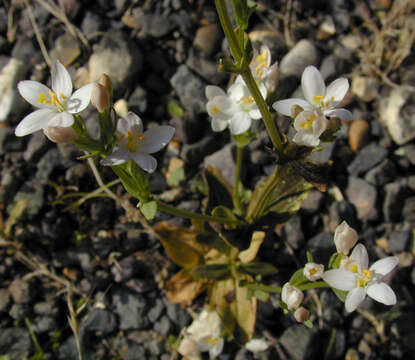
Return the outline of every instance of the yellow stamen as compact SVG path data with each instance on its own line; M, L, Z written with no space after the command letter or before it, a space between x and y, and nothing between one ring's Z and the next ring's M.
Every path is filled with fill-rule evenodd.
M309 130L312 126L314 121L317 117L314 113L308 120L300 124L301 128L306 129L304 130Z
M313 97L313 102L316 104L320 104L318 103L322 104L321 103L324 98L324 96L322 95L318 95Z
M318 272L318 270L314 268L313 267L310 271L310 275L313 275Z
M63 93L60 93L60 97L64 100L68 99L67 98Z
M220 109L216 106L213 106L212 110L216 113L220 113Z
M365 286L365 284L364 280L363 280L359 278L358 280L357 278L357 287L358 287L360 288Z
M362 275L364 276L364 280L365 282L369 282L373 275L373 271L366 269L364 270L362 270Z
M51 101L47 99L45 94L43 93L39 93L38 98L38 102L42 104L47 103L45 104L50 104L51 102Z
M357 264L351 264L350 267L350 271L354 273L357 273L358 272L358 268Z
M138 151L139 147L139 142L145 140L145 136L144 138L139 132L130 130L126 133L121 133L118 138L118 143L122 142L126 137L126 142L125 146L127 150L133 153Z
M254 103L254 100L252 96L247 96L243 98L242 101L244 105L248 105Z
M212 336L210 336L204 339L203 340L209 344L209 345L213 347L219 343L220 341L219 339Z

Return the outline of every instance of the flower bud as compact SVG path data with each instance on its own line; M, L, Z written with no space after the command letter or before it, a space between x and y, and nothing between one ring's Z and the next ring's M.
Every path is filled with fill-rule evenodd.
M92 92L91 97L91 102L97 109L99 113L101 113L108 109L110 105L110 99L109 94L106 88L102 85L98 83L94 83Z
M344 221L339 225L338 225L335 231L334 240L337 252L342 253L347 256L350 250L350 249L354 247L358 239L357 232L353 229Z
M299 289L293 286L288 283L287 283L282 287L281 300L288 306L286 307L290 310L295 309L302 303L304 296L303 292Z
M107 91L110 98L112 98L113 91L112 82L110 78L107 74L103 73L98 81L98 83L103 86Z
M315 281L321 278L322 275L324 271L324 265L310 262L305 265L303 273L306 278L311 281Z
M53 142L58 143L71 143L77 138L77 134L76 133L72 127L47 127L43 129L43 131L46 137Z
M294 317L298 322L302 323L309 319L309 314L310 314L308 310L307 309L303 307L299 307L294 313Z
M180 354L190 360L199 360L201 359L201 355L198 349L196 341L188 337L184 337L180 343L180 344L177 350Z

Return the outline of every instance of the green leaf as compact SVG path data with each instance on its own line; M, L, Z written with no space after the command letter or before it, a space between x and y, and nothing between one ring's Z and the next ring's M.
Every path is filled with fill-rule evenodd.
M201 234L197 236L197 242L198 242L211 248L214 248L225 254L229 253L229 252L231 248L222 238L215 233L201 233Z
M208 192L208 199L205 211L207 214L211 214L212 210L217 206L221 206L229 208L229 209L233 207L232 192L231 186L228 184L221 174L220 171L212 167L208 167L203 173L203 179L206 185Z
M185 179L185 173L184 168L179 168L169 175L167 179L167 183L170 187L174 187L179 186L180 182Z
M286 165L277 165L272 174L270 175L256 187L249 204L246 217L248 222L253 222L257 220L271 212L282 214L293 214L301 208L302 202L308 197L308 191L313 187L306 180L295 172L291 166Z
M330 257L328 265L328 269L339 268L342 256L342 254L340 253L335 253Z
M314 262L313 257L310 251L307 250L306 252L307 262Z
M303 322L303 323L306 327L311 329L313 328L313 324L311 320L309 319Z
M168 112L172 118L179 118L184 116L185 114L185 112L183 108L178 103L173 101L168 104Z
M220 206L217 206L213 209L211 214L214 216L226 218L230 220L234 220L237 221L238 219L231 209L230 209L225 206Z
M260 274L261 275L267 275L274 274L278 271L277 270L272 264L261 262L254 262L247 264L243 264L239 266L239 271L242 273L254 275Z
M338 298L343 302L345 302L348 292L346 291L339 290L334 288L332 288L333 291Z
M230 277L231 273L228 264L206 264L208 265L203 265L195 267L191 271L191 275L199 279L205 279L224 280Z
M139 208L142 213L147 220L153 220L155 217L157 213L157 202L154 200L144 203L139 202Z
M300 268L302 269L298 269L291 277L289 281L289 283L293 286L297 286L309 280L303 275L304 268Z
M5 226L4 233L7 237L10 236L13 226L17 223L19 219L23 214L29 204L29 200L27 199L20 199L22 200L15 201L11 210Z
M254 296L258 298L260 300L264 302L268 301L270 296L269 293L266 292L261 290L255 290L254 292Z

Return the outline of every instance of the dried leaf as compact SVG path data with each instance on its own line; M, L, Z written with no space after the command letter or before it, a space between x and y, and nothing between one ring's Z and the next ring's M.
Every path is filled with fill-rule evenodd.
M182 270L174 275L167 281L166 285L165 294L168 300L173 303L178 304L189 305L205 288L205 284L199 280L195 280L186 270Z
M254 260L255 259L260 247L262 244L265 238L266 233L262 231L254 231L252 235L251 242L249 248L241 252L240 251L239 258L242 263L248 263Z

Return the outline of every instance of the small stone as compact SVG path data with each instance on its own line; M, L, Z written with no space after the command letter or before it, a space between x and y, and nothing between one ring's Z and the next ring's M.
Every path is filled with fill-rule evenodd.
M154 330L163 336L168 336L172 331L172 327L173 329L172 323L166 315L163 315L154 325Z
M39 318L38 318L34 321L32 325L35 332L36 333L45 333L56 330L58 326L57 322L54 317L48 316L43 316Z
M165 308L164 304L160 299L156 299L155 303L149 312L148 315L149 320L153 323L160 317L162 313Z
M31 298L30 289L29 283L21 279L16 279L10 284L9 289L9 291L12 298L15 303L26 303L30 302Z
M197 57L191 53L187 60L186 65L193 71L199 75L205 80L211 84L218 85L223 81L224 81L227 76L227 74L223 72L219 72L217 63L206 59L202 57Z
M140 329L144 328L148 326L149 322L146 316L147 312L147 304L144 296L137 294L121 289L114 291L112 297L112 301L114 308L115 313L119 316L119 328L122 330L127 330Z
M10 295L8 289L2 288L0 290L0 313L3 312L7 311L10 304Z
M317 32L317 39L320 40L325 40L329 38L335 34L336 32L336 28L333 19L330 15L329 15L324 18L324 19L322 23L321 23Z
M313 256L314 260L318 263L323 263L323 264L327 263L331 256L335 250L335 247L333 239L333 234L326 232L324 232L317 235L312 238L307 242L307 246Z
M1 68L0 75L0 122L4 121L12 115L16 117L20 116L25 106L24 100L17 91L17 83L25 77L27 70L26 65L20 60L14 58L10 58L4 67Z
M279 340L282 345L293 360L305 360L313 358L313 355L316 349L318 348L316 342L315 332L309 329L302 325L293 325L284 331Z
M366 102L369 102L373 100L378 97L379 91L378 92L380 84L378 80L372 77L360 76L355 76L352 80L351 88L352 92L362 100Z
M389 237L389 248L392 253L398 253L403 252L409 250L409 246L411 238L411 233L408 229L408 231L394 231L390 233L389 234L388 239Z
M221 42L222 36L221 30L217 24L209 24L199 28L196 33L193 43L194 47L200 50L207 55L211 55L219 46Z
M284 224L283 231L284 237L289 244L296 250L302 248L305 242L304 234L303 234L301 226L301 219L299 216L295 216L291 218Z
M188 326L192 319L189 313L181 308L180 306L176 304L170 303L167 299L163 298L165 304L167 309L167 315L169 319L181 329L187 326Z
M102 334L109 334L116 330L117 326L115 315L106 309L94 308L88 314L86 318L83 322L82 327L86 330L91 331L98 332Z
M22 321L28 316L29 310L29 306L26 304L18 304L16 303L12 305L10 310L9 312L9 316L18 322L21 321Z
M348 139L350 147L354 152L358 152L367 142L369 138L370 134L370 127L367 121L359 119L352 121L352 122L349 128L348 135Z
M402 218L403 218L407 221L411 222L415 222L415 197L413 196L411 197L407 197L404 202L404 205L402 211Z
M3 328L0 333L0 354L7 354L10 359L24 359L28 357L31 353L33 348L33 344L30 336L27 330L17 327L12 328Z
M390 159L385 159L379 164L371 170L366 174L365 179L368 183L378 186L382 186L394 180L396 177L397 170L395 164Z
M228 144L220 150L210 155L205 157L204 162L204 168L211 166L219 170L225 179L231 184L235 184L235 173L236 165L233 159L233 154L232 152L233 148L233 144Z
M400 182L396 181L397 182L387 184L385 187L385 199L383 205L383 210L384 216L386 221L391 222L396 222L400 220L402 212L402 205L407 195L407 189L405 185Z
M188 68L186 65L181 65L171 79L170 82L173 88L174 88L178 95L182 104L190 113L195 114L205 113L205 108L207 101L205 94L205 88L207 84L198 77L192 72Z
M311 190L313 191L310 191L308 196L306 200L304 201L302 205L302 209L308 212L313 213L317 212L320 208L324 200L324 195L322 192L315 190Z
M15 196L14 201L17 202L21 200L27 200L28 205L25 210L25 214L30 217L33 217L37 215L44 204L44 187L40 185L38 181L27 181L22 187ZM8 208L9 212L13 207L9 206Z
M368 220L375 220L378 215L376 204L377 193L376 188L371 185L365 181L359 178L354 177L350 177L348 186L346 190L346 193L350 202L354 205L357 211L358 218L365 221Z
M299 78L303 72L306 67L310 65L317 65L319 60L319 56L318 51L314 44L310 40L303 39L298 42L282 59L279 67L281 76L295 76Z
M25 151L23 157L27 162L31 162L35 163L39 161L41 157L48 149L52 144L45 136L42 132L39 131L33 134L30 138Z
M80 47L78 43L78 40L68 33L65 34L57 38L55 42L55 46L50 55L53 60L58 60L66 67L67 67L74 62L76 58L80 55Z
M138 8L129 9L124 13L121 19L122 23L126 25L128 27L134 29L141 29L141 25L140 18L145 15L144 14L142 10L143 9L136 7Z
M396 255L398 257L399 261L399 266L402 267L410 267L413 265L414 259L414 255L410 252L402 252Z
M409 144L400 148L395 152L397 155L401 155L406 157L412 165L415 165L415 145L413 144Z
M392 138L398 145L402 145L410 141L415 138L415 112L413 111L415 99L415 92L413 87L398 87L400 88L393 89L388 97L381 99L379 105L379 114L381 122L386 126Z
M87 11L82 21L81 26L82 33L84 34L86 38L90 38L95 35L101 30L103 26L102 21L100 16L92 12L88 11Z
M347 169L350 174L356 176L366 172L375 166L387 157L387 150L384 148L379 146L375 143L371 143L365 147L360 151L352 162Z
M170 18L157 13L143 13L139 15L139 19L141 26L141 30L139 36L141 37L145 37L149 35L156 38L159 38L167 35L174 29L175 25Z
M137 86L134 90L130 96L128 100L128 108L130 108L132 112L139 113L144 113L147 109L147 91L140 86Z

